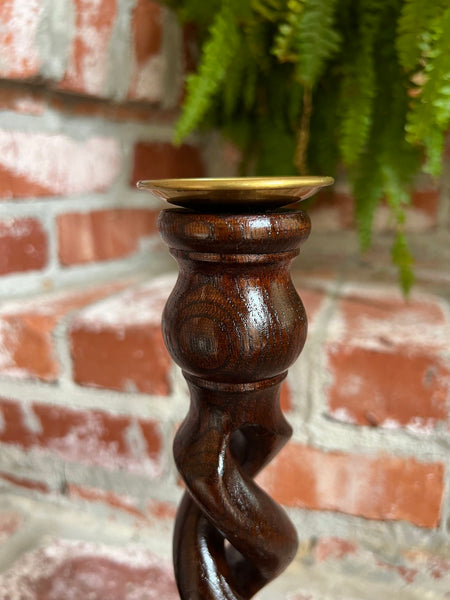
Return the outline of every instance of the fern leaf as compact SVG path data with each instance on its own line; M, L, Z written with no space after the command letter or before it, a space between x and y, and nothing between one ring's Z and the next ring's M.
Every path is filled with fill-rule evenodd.
M351 174L352 184L355 201L355 214L361 250L365 251L371 246L373 222L376 209L383 196L383 189L381 175L381 170L378 161L374 161L370 153L366 153L359 161L357 167Z
M202 0L189 0L189 2L185 2L184 0L165 0L165 3L175 10L182 22L195 22L200 28L207 27L220 9L221 4L221 0L210 0L207 4Z
M243 39L240 39L236 54L236 58L231 62L227 71L226 81L226 85L223 86L223 99L225 116L228 120L235 111L239 103L242 90L242 86L246 84L246 78L245 78L248 60L245 43Z
M382 0L369 0L360 4L357 43L344 74L341 101L342 108L341 131L339 142L340 150L345 164L352 166L363 150L368 138L372 122L373 104L376 92L374 61L374 47L381 17L386 3Z
M407 124L407 140L412 144L424 145L428 161L425 167L427 171L436 176L440 174L442 166L442 157L444 141L444 133L450 125L450 6L440 18L434 21L432 32L433 38L432 47L424 69L425 82L419 94L413 101Z
M398 270L399 274L400 284L404 295L408 297L415 280L413 269L413 265L414 261L412 256L405 236L402 229L398 229L396 233L395 239L391 249L391 257Z
M210 37L205 43L202 50L202 60L197 73L187 78L187 95L183 107L182 114L176 125L174 140L177 145L199 124L211 105L212 100L219 90L225 78L227 70L237 53L239 46L240 37L234 13L228 2L225 2L220 11L216 16L210 30Z
M400 63L406 71L412 71L418 66L422 56L426 53L427 47L427 33L433 20L441 15L445 6L443 2L439 0L428 1L424 0L405 0L401 12L398 23L396 46Z
M284 0L252 0L251 5L252 10L263 19L270 22L276 22L279 18L280 11L282 11L285 3Z
M334 26L336 4L338 0L309 0L305 5L302 12L298 15L296 37L295 41L297 54L297 73L299 81L308 87L313 88L324 71L328 61L337 54L340 49L342 39L341 35Z
M274 44L271 52L277 57L280 62L297 62L297 54L294 48L297 35L298 26L300 21L300 16L303 11L305 4L305 0L288 0L288 10L285 18L278 24L278 28L274 40Z

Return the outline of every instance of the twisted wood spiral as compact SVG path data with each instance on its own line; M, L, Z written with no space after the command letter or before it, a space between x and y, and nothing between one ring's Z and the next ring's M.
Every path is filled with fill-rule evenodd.
M285 512L254 482L254 477L277 453L290 437L291 428L284 418L279 405L280 387L289 367L299 354L306 338L306 318L303 306L290 279L289 266L310 231L309 219L304 212L288 210L265 214L199 214L181 209L162 211L159 223L161 233L180 267L179 277L163 314L163 334L170 353L183 370L191 395L190 410L174 440L174 458L187 489L178 512L174 535L174 566L181 600L247 600L283 571L293 558L297 548L296 532Z

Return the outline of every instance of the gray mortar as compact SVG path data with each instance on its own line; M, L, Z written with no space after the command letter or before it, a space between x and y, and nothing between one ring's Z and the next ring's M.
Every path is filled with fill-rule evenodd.
M41 73L44 78L51 81L59 81L63 76L67 67L72 40L75 28L75 10L71 0L45 0L40 3L42 13L35 41L39 51L39 55L42 62L41 67Z

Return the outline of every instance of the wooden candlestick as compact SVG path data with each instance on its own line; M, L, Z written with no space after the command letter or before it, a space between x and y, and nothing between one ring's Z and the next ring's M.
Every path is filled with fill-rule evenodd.
M293 433L279 406L280 388L289 367L298 356L305 342L307 327L305 311L290 278L289 267L311 229L307 214L297 209L280 209L280 205L292 202L291 193L300 198L333 181L327 178L294 178L286 185L286 180L255 180L253 189L247 189L249 180L233 180L235 187L230 194L229 180L186 180L182 182L146 182L139 185L194 210L175 208L162 211L159 221L160 232L179 265L179 277L163 313L163 335L170 354L182 369L190 390L191 407L174 440L174 458L187 489L178 511L174 535L174 565L181 600L247 600L282 572L295 556L298 541L295 529L284 510L255 483L254 477L278 452ZM265 181L275 185L265 193Z

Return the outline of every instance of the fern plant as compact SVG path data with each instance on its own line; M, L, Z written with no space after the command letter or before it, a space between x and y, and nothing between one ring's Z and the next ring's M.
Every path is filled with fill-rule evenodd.
M293 175L300 173L333 174L341 163L346 168L353 190L361 246L364 250L370 246L373 217L377 206L385 197L395 224L396 233L392 248L392 257L399 270L403 290L407 294L413 282L412 258L404 232L405 209L410 201L409 187L413 176L422 168L434 176L440 175L445 134L450 124L450 0L249 0L165 0L183 21L196 23L202 50L197 72L188 76L186 97L174 137L178 143L197 127L218 128L242 150L242 174Z

